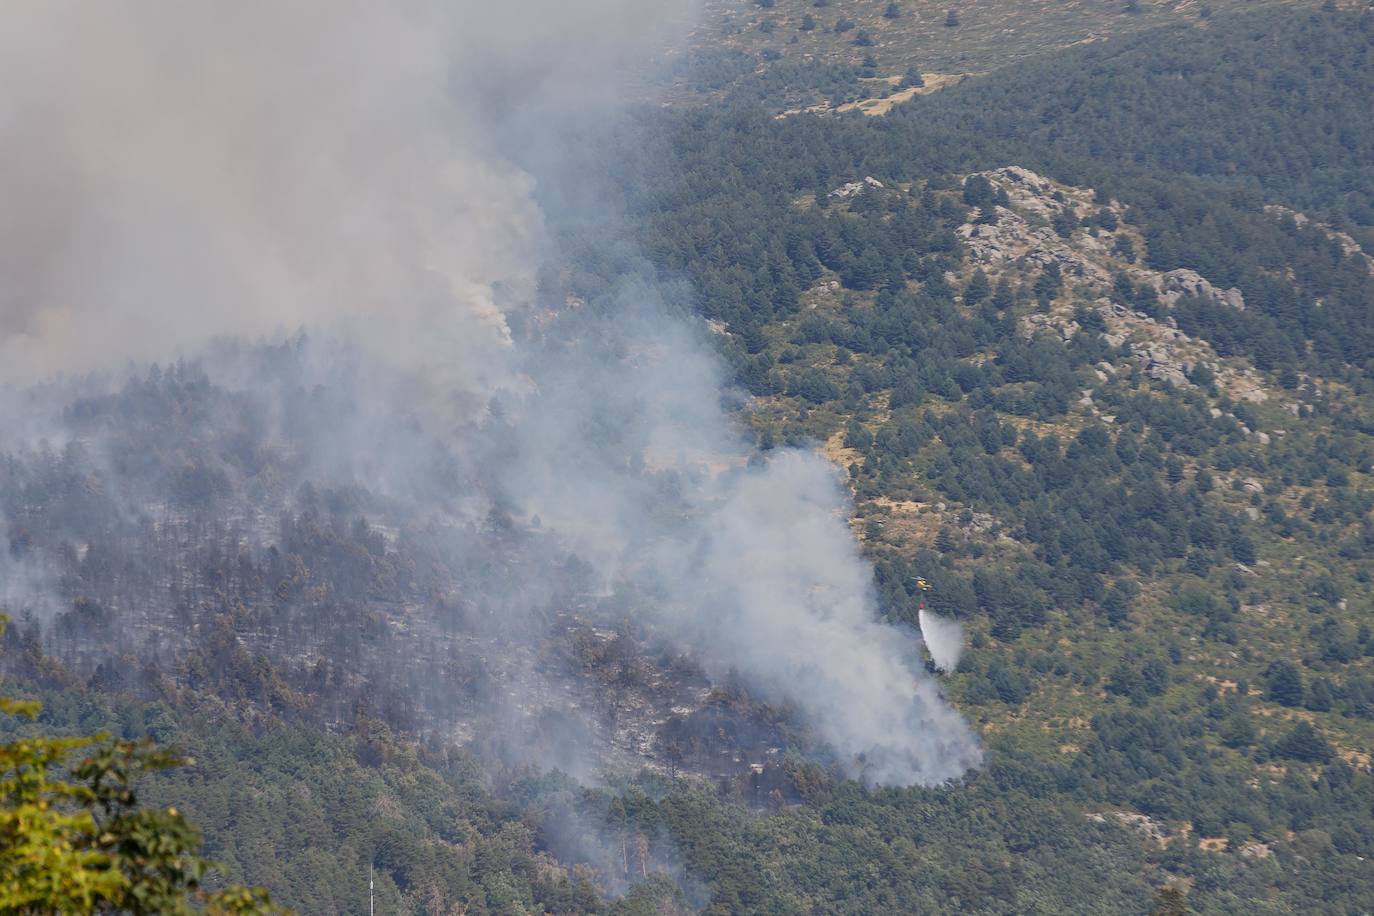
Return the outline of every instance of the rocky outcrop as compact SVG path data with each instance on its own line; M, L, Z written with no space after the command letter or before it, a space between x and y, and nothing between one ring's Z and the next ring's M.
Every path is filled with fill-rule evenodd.
M997 223L964 224L957 232L964 241L968 257L976 263L987 264L1000 264L1010 262L1020 255L1025 246L1021 243L1030 233L1025 221L1017 213L998 206L995 210Z
M1060 240L1053 230L1046 227L1032 227L1020 214L999 205L995 208L996 222L965 224L956 231L964 241L967 255L975 264L1000 265L1016 262L1037 269L1041 269L1056 262L1066 278L1106 283L1111 275L1101 264ZM1080 242L1098 241L1085 236Z
M1120 257L1124 247L1139 250L1145 243L1125 219L1124 207L1116 201L1104 201L1091 190L1062 185L1023 167L1010 166L979 173L996 187L1007 206L999 206L958 228L970 262L980 266L995 280L1002 274L1026 284L1052 263L1059 266L1066 292L1045 312L1033 312L1021 318L1020 332L1027 337L1050 333L1067 342L1084 330L1075 319L1075 309L1085 306L1101 315L1103 341L1153 379L1174 387L1193 387L1191 377L1200 365L1211 371L1219 390L1236 401L1261 402L1271 397L1255 370L1236 361L1223 361L1206 341L1195 339L1181 331L1167 310L1187 295L1243 311L1247 306L1241 289L1219 287L1194 269L1155 271ZM1116 278L1123 273L1135 286L1153 290L1164 311L1143 312L1116 299ZM1048 224L1069 211L1082 223L1064 238ZM1103 384L1118 370L1106 361L1096 371ZM1089 391L1079 403L1086 411L1096 411Z
M1188 380L1187 373L1192 371L1193 365L1187 362L1179 362L1177 356L1169 351L1158 348L1139 350L1134 357L1143 364L1149 377L1166 383L1174 387L1191 387L1192 383Z
M1020 328L1022 336L1029 339L1043 332L1051 333L1066 342L1073 338L1081 329L1077 322L1071 319L1067 321L1058 320L1058 316L1036 313L1025 317Z
M1060 206L1051 197L1058 190L1052 181L1030 170L1017 166L1009 166L982 174L1006 191L1013 208L1019 211L1049 219Z
M830 196L841 200L846 199L860 193L868 188L883 189L886 185L871 176L867 176L860 181L849 182L831 191Z
M1189 269L1176 269L1149 277L1150 283L1159 295L1161 302L1171 307L1181 298L1186 295L1209 300L1243 311L1245 307L1243 292L1234 286L1224 290L1219 289L1198 273Z

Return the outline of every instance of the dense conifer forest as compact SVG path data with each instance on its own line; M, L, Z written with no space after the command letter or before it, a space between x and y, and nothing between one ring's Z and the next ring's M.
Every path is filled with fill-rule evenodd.
M188 811L228 879L263 886L299 913L364 912L368 865L377 868L377 912L451 913L1353 913L1374 904L1374 209L1374 11L1293 4L1163 26L1027 58L896 105L885 115L791 110L797 100L857 98L861 73L840 63L755 68L746 51L702 52L681 70L711 95L641 109L576 146L619 221L552 221L561 259L540 294L611 322L635 277L653 285L718 351L733 413L764 454L790 446L823 451L853 496L853 521L885 621L916 628L920 603L963 626L969 646L939 685L980 734L985 764L947 785L877 789L848 778L792 717L751 697L748 683L710 683L709 701L653 733L662 754L639 771L582 779L508 751L489 732L455 743L433 697L479 702L505 688L486 658L522 637L478 627L502 596L467 594L468 563L512 574L558 563L554 636L518 664L576 673L608 731L708 678L693 662L656 651L642 628L609 629L610 606L651 599L642 594L596 595L576 557L556 556L539 524L493 513L456 539L375 492L315 486L309 428L347 409L304 386L296 343L234 350L300 420L300 442L268 442L264 406L219 385L195 362L140 372L116 394L72 398L62 413L69 445L0 451L0 526L12 555L52 555L61 607L48 634L17 604L0 648L5 690L44 700L37 724L0 720L2 734L111 732L181 748L196 763L149 778L146 797ZM414 460L415 474L477 486L438 449ZM79 442L97 428L116 451L92 461ZM551 213L575 189L541 187ZM133 604L149 608L138 630L124 625ZM161 515L128 511L134 492ZM846 4L816 2L830 19Z

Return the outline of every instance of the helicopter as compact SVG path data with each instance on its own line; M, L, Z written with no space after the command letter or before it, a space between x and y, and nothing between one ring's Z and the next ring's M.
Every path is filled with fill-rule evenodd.
M918 623L923 641L930 656L931 671L949 672L955 669L963 644L962 628L956 621L943 619L939 615L926 610L925 600L927 593L933 590L933 586L922 576L911 579L919 590Z
M920 592L920 596L918 610L925 610L925 596L932 588L928 581L923 577L918 576L913 579Z

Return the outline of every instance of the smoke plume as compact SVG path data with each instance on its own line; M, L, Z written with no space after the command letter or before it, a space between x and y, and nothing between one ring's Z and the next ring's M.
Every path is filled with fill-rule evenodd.
M919 666L919 642L878 619L872 576L847 528L848 497L834 469L811 452L783 451L763 460L735 427L722 374L703 326L670 313L654 284L629 276L595 303L575 300L540 272L561 257L543 199L579 200L579 194L539 195L541 182L569 180L559 134L574 117L594 120L623 102L618 86L656 55L691 10L679 0L514 3L257 0L228 4L158 0L94 3L6 3L0 29L0 379L16 385L202 354L213 341L311 335L291 390L327 392L302 407L279 406L274 427L312 457L313 473L471 520L497 509L556 538L584 562L602 595L639 595L632 612L663 646L692 654L711 677L739 676L770 702L791 707L857 776L882 784L934 783L958 776L979 761L977 741ZM205 363L217 382L266 403L285 404L254 362L230 351ZM558 591L526 568L520 582L482 582L512 626ZM940 666L957 656L957 634L938 628L925 641ZM457 467L433 474L431 438L456 455ZM321 402L342 403L337 423L309 419Z

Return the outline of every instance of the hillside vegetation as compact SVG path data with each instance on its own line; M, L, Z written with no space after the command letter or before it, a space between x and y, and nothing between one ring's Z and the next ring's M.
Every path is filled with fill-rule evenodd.
M1163 173L1200 178L1215 186L1335 214L1344 227L1374 227L1374 135L1368 115L1368 101L1374 91L1374 28L1368 15L1333 15L1281 10L1216 20L1207 30L1176 26L1027 61L922 100L901 111L926 129L943 128L1016 150L1016 159L1077 171L1086 183L1130 181L1135 176ZM1188 238L1180 247L1202 247L1211 240Z
M1176 0L1060 0L1056 2L980 3L957 0L708 0L688 50L694 65L677 86L690 94L733 90L745 95L836 104L858 98L881 96L898 89L909 72L957 77L992 72L1025 58L1176 24L1205 35L1210 23L1269 5L1312 9L1319 4L1302 0L1221 0L1205 3Z
M470 562L510 572L556 562L567 587L541 611L560 624L536 653L500 660L506 643L476 631L463 609L500 618L494 596L457 598L467 580L439 534L368 492L314 489L305 458L264 438L256 407L187 366L142 374L113 396L73 400L62 415L68 429L115 429L124 479L168 493L159 519L126 519L79 447L6 455L0 471L10 548L60 555L67 641L43 644L31 620L5 634L4 672L45 699L47 729L145 734L190 748L202 768L157 778L154 794L189 811L230 873L307 912L363 912L360 876L375 861L386 905L407 912L805 913L1365 912L1374 898L1374 397L1373 122L1368 116L1374 13L1302 6L1241 15L1218 1L1205 19L1055 52L896 106L884 117L795 110L858 80L850 31L797 38L814 62L790 68L795 17L850 15L884 56L910 38L889 72L991 69L1016 56L1174 17L1203 18L1199 5L1020 5L995 29L970 5L950 27L923 6L780 1L731 9L731 30L691 79L715 96L641 112L615 136L586 138L580 150L624 225L550 225L562 248L550 300L615 319L618 291L640 276L715 343L758 446L814 448L829 457L854 496L853 520L887 619L914 625L925 577L930 607L963 625L969 648L941 686L983 735L987 765L949 786L874 790L842 778L787 717L750 699L747 683L708 684L689 660L653 656L634 627L599 628L597 613L647 596L595 596L578 564L548 548L538 524L495 514L470 526L487 547ZM475 707L527 672L573 671L576 694L606 730L648 749L591 789L558 773L507 762ZM299 416L333 416L297 378L291 346L248 353ZM444 720L406 702L441 684L466 699ZM89 665L92 633L132 656L124 667ZM780 56L759 69L712 70L776 41ZM389 641L415 657L399 670L376 664L371 644ZM137 635L117 625L130 596L148 601ZM237 418L222 440L200 421L213 413ZM560 742L550 717L536 735ZM197 527L196 510L226 516Z
M1367 122L1355 113L1368 68L1369 14L1265 14L1216 23L1205 39L1171 31L1060 54L896 108L889 121L798 115L779 120L758 109L684 112L663 145L681 156L659 186L647 186L646 246L657 264L692 276L700 310L729 329L721 344L755 399L751 414L764 444L814 442L846 469L858 501L855 524L876 564L889 615L914 620L917 575L934 583L931 605L962 620L975 636L950 688L983 723L993 750L1040 774L1037 794L1076 798L1079 812L1138 825L1146 841L1256 876L1280 862L1294 908L1365 899L1368 888L1291 885L1355 852L1368 802L1320 826L1286 790L1317 791L1330 772L1369 778L1371 453L1367 339L1374 288L1361 225ZM1237 909L1239 873L1215 884L1198 880L1196 864L1184 867L1197 909ZM1286 166L1285 143L1340 178ZM1141 77L1174 71L1192 53L1201 81ZM1252 136L1239 129L1252 118L1275 128Z

